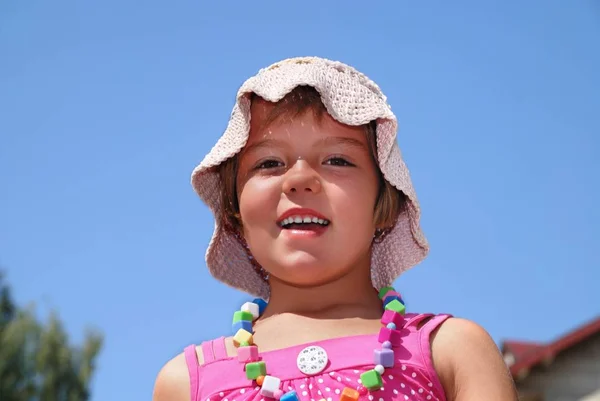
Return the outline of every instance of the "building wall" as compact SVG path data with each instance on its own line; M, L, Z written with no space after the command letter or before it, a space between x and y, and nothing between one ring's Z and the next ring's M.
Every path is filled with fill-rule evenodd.
M558 355L547 367L540 366L532 369L527 377L517 382L517 387L521 395L533 395L538 394L542 395L541 401L578 401L590 394L600 389L600 332L598 334Z

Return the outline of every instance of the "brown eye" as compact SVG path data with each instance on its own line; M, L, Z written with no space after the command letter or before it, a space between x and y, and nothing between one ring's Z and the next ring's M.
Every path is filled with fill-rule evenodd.
M255 169L259 170L262 169L268 169L280 167L282 166L282 163L276 160L265 160L258 164Z
M354 166L354 165L343 158L341 157L333 157L325 161L325 165L326 164L334 166Z

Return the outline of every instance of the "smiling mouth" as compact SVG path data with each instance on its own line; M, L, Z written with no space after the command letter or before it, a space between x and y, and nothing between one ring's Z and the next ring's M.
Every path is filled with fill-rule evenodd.
M312 216L291 216L282 220L279 225L282 229L289 230L310 230L321 229L328 226L330 224L329 220L319 218Z

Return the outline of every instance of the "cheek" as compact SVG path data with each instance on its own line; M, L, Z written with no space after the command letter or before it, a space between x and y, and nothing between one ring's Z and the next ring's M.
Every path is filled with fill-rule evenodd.
M358 182L354 181L342 186L338 186L332 189L330 198L333 211L337 220L341 220L345 230L356 234L360 232L366 235L371 235L371 231L375 230L374 219L374 211L377 192L376 186L367 182Z
M349 180L340 183L338 192L342 202L351 207L354 213L367 214L372 215L374 208L377 195L377 186L374 181L364 179L362 180Z
M267 222L272 223L271 218L265 219L275 213L277 204L279 200L279 191L277 191L277 184L276 180L264 179L265 180L255 179L249 179L239 191L239 204L241 217L245 230L250 229L255 225Z

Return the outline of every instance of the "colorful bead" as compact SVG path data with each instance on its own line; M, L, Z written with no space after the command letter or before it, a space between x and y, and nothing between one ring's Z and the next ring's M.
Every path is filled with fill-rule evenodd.
M379 349L374 350L374 362L376 365L380 365L387 368L390 368L394 366L394 352L390 349L384 349L378 350Z
M394 290L390 290L381 297L381 300L385 303L387 298L393 296L397 297L402 298L400 293L399 293Z
M253 332L253 329L252 322L244 320L239 321L232 324L232 333L236 333L241 329L251 333Z
M280 401L299 401L296 391L292 390L287 392L281 396Z
M246 377L250 380L257 380L261 376L266 376L266 366L265 362L261 361L259 362L255 362L247 363L245 366Z
M246 343L249 345L253 344L253 338L252 333L248 332L247 330L241 329L236 332L233 338L233 342L236 347L240 347L241 343Z
M385 307L390 301L396 300L403 304L404 304L404 302L400 296L392 295L385 297L383 303Z
M360 384L357 388L357 390L361 396L363 396L367 395L368 391L369 390L365 387L361 385Z
M402 336L400 331L394 330L389 329L384 327L380 329L380 332L378 337L378 341L381 343L388 341L395 347L401 345L402 341Z
M260 394L265 397L275 398L274 396L276 391L279 390L281 384L281 380L276 377L268 375L264 377L263 383L261 387Z
M233 322L231 323L235 323L244 320L242 321L247 321L252 322L253 320L253 316L250 312L242 311L236 311L235 313L234 311Z
M361 396L367 395L369 390L374 391L381 389L383 385L382 376L387 368L394 366L395 358L392 348L401 345L402 337L400 329L404 327L405 321L404 315L406 308L400 294L396 292L393 287L385 287L380 290L378 295L384 305L384 312L381 321L384 326L380 330L378 339L382 344L382 349L374 350L374 368L360 375L361 384L356 389L345 387L338 401L358 401ZM300 401L295 391L284 392L280 389L282 380L273 376L268 376L265 361L260 361L259 348L253 345L252 324L264 311L268 303L258 298L251 302L247 302L242 305L241 310L234 313L232 326L235 333L233 340L234 345L238 348L238 360L245 364L246 377L250 380L254 380L260 388L260 394L264 397L270 398L280 401ZM318 401L326 401L324 398Z
M403 314L405 313L405 307L402 303L397 300L392 300L392 301L388 303L385 307L385 309L395 311L396 313Z
M379 290L379 298L382 300L387 293L391 291L395 291L395 289L393 287L389 286L388 287L384 287Z
M342 392L339 401L356 401L360 398L360 394L357 390L347 387L342 390Z
M245 363L254 362L259 359L259 354L257 346L241 346L237 348L238 361Z
M259 308L259 315L262 315L264 311L267 306L267 302L259 298L257 298L253 300L253 303L257 304Z
M253 320L257 319L260 315L260 310L259 305L253 302L245 302L240 309L242 311L250 313L253 317Z
M390 323L394 323L397 327L402 327L404 324L405 317L403 315L396 312L392 310L385 310L383 315L381 319L381 324L386 325Z
M381 376L377 371L373 369L365 372L360 376L362 385L366 387L367 389L372 391L381 389L383 383Z

